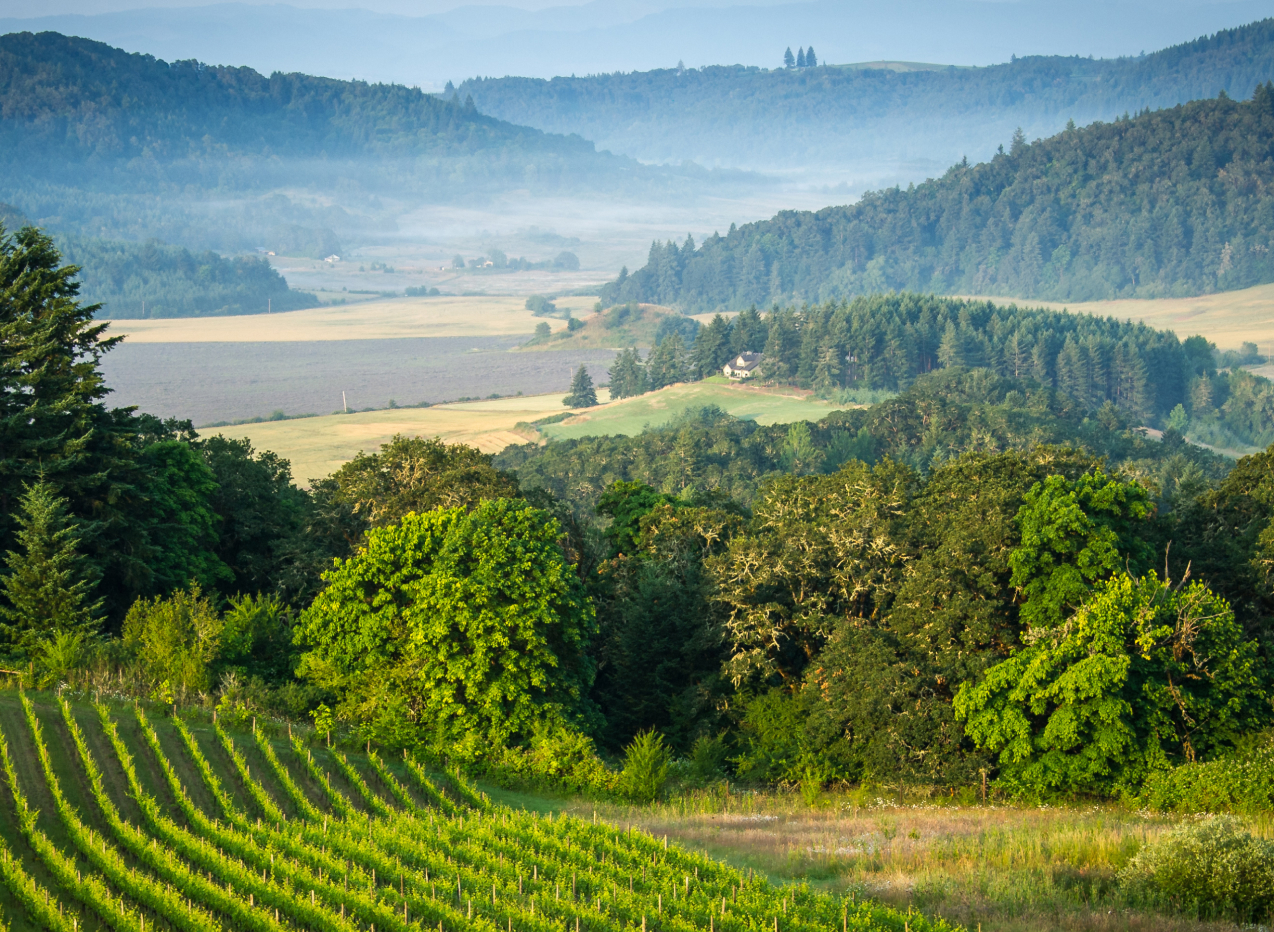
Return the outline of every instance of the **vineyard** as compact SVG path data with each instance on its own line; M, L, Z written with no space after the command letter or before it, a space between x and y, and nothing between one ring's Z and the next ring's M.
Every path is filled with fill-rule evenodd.
M616 932L812 932L946 929L946 925L851 898L836 898L799 885L782 887L628 827L495 806L461 776L404 759L340 751L252 725L239 731L123 705L72 703L56 696L0 694L0 902L8 929L84 930L323 930L333 932Z

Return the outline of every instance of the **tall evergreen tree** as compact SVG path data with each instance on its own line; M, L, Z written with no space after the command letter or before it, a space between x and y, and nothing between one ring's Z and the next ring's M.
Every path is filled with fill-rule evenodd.
M787 69L793 69L796 65L796 61L791 51L790 47L787 47L783 57L784 67Z
M9 572L0 580L2 629L10 650L24 657L30 656L40 641L59 633L91 633L96 630L102 602L92 598L95 579L91 568L77 549L79 536L66 511L66 501L57 495L49 482L41 480L28 487L20 502L20 512L16 517L18 550L9 551L5 560Z
M802 68L806 67L806 62L804 49L802 47L798 53L797 60L796 64L798 68Z
M805 67L816 67L818 63L813 47L811 45L807 50L805 56Z
M666 386L686 381L689 377L688 362L680 334L673 333L659 342L652 351L647 361L647 379L650 390L657 390Z
M647 389L646 371L636 348L628 348L620 352L609 372L609 390L611 399L616 400L643 394Z
M720 373L721 369L732 354L730 343L730 324L721 314L717 314L708 325L700 330L693 345L693 365L694 375L698 378L703 378Z
M564 405L575 408L595 406L598 402L594 385L585 365L580 365L573 378L569 394L563 400Z
M941 366L947 368L966 365L967 361L963 341L953 322L948 321L938 351L938 359Z

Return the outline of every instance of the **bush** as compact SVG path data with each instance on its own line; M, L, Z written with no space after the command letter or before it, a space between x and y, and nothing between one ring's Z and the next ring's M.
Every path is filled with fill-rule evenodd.
M1133 897L1202 919L1229 919L1236 922L1259 922L1274 914L1274 842L1257 838L1243 830L1239 820L1222 816L1183 825L1155 841L1139 852L1119 875L1120 882Z
M619 789L626 796L636 802L650 802L659 797L667 780L671 757L670 750L664 742L662 735L651 729L637 735L625 751L625 760L619 783Z
M1247 751L1209 762L1184 764L1169 770L1156 772L1147 779L1139 798L1141 804L1160 811L1200 812L1239 812L1252 813L1274 809L1274 736L1266 736L1264 742Z
M177 591L167 599L139 599L128 612L123 625L123 640L134 656L153 691L154 698L167 702L189 698L191 694L207 691L211 684L210 666L217 656L222 630L222 621L209 601L202 597L198 584L192 584L189 591Z

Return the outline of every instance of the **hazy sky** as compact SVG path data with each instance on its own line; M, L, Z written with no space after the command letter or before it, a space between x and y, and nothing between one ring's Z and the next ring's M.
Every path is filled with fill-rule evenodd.
M52 30L97 40L171 61L192 58L213 64L248 65L266 74L278 70L417 85L429 91L477 75L553 76L715 64L779 67L784 48L817 44L820 60L832 64L888 60L981 66L1008 61L1012 55L1051 54L1114 57L1155 50L1274 15L1273 0L793 0L268 0L0 0L0 31Z

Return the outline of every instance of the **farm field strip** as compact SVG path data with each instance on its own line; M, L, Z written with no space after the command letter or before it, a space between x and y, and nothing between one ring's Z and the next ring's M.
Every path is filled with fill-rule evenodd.
M137 929L371 932L630 932L815 932L909 928L919 932L950 927L876 905L818 894L805 886L780 887L641 832L567 816L552 817L494 805L456 773L436 777L406 754L398 773L381 757L313 747L291 735L285 743L256 728L244 747L221 724L213 724L209 751L230 761L230 782L241 785L251 813L239 807L188 723L172 718L178 744L171 760L154 724L139 706L119 712L99 703L82 727L70 702L59 696L51 710L19 694L27 738L35 748L39 768L23 776L46 787L73 851L65 851L38 827L4 734L0 733L0 759L25 841L53 880L42 886L22 866L19 857L0 842L0 879L20 906L16 928L79 929L66 902L83 903L108 928ZM102 767L109 765L115 796L135 799L140 819L135 825L112 800ZM57 731L69 756L56 773L45 732ZM143 768L172 806L147 792L138 771ZM245 746L263 755L266 772L253 774ZM92 811L108 832L98 832L78 813ZM130 748L120 724L129 722ZM188 789L181 773L197 783Z

